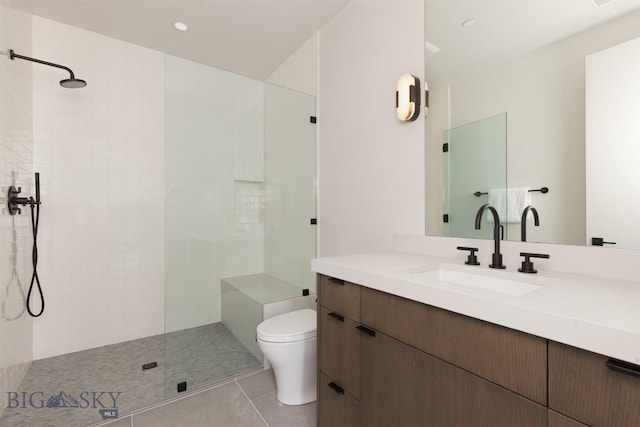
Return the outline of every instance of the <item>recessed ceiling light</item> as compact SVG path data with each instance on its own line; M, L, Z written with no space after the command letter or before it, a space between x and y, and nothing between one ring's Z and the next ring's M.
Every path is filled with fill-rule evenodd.
M185 23L177 21L178 22L174 22L174 26L176 30L183 31L183 32L188 30L190 28Z
M469 27L473 26L476 22L474 19L468 19L462 22L462 27Z

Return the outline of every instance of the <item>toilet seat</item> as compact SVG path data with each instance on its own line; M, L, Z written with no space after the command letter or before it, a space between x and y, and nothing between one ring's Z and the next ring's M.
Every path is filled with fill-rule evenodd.
M309 309L304 309L283 314L267 319L258 325L257 330L257 339L266 342L283 343L301 341L316 337L317 319L317 314L315 310Z

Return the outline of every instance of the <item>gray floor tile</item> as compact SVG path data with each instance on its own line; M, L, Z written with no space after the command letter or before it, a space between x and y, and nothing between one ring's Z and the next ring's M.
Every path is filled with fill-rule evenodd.
M98 422L102 419L96 405L83 405L82 396L103 392L122 392L117 398L116 406L122 417L134 411L176 396L176 382L187 381L189 388L227 378L262 367L260 363L220 322L199 327L34 361L19 389L18 395L34 393L47 399L64 393L66 404L55 408L35 408L27 404L6 409L0 420L1 427L82 427ZM158 362L158 367L143 371L141 365L153 361ZM110 400L105 397L100 401L104 403Z
M117 421L110 422L105 424L101 424L100 427L132 427L132 421L131 417L128 416L128 417L116 420Z
M239 384L250 399L253 400L274 392L276 391L276 385L273 370L270 369L263 372L246 377L237 381Z
M264 422L247 399L238 385L234 382L203 392L185 398L175 402L158 407L148 411L133 415L133 427L171 427L175 426L206 427L265 427Z
M316 427L316 402L303 405L285 405L276 400L276 393L274 392L253 401L253 403L267 423L269 427Z
M221 322L165 334L165 375L166 379L165 390L167 395L175 394L177 382L187 381L190 389L194 385L204 384L256 369L262 365L231 333Z

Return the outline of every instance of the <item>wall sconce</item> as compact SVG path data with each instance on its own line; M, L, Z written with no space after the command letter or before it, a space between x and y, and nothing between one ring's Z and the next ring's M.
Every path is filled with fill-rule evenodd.
M420 85L420 80L411 74L402 74L397 82L396 99L396 110L397 118L401 121L412 121L416 120L420 113L421 94Z
M428 117L429 107L429 92L427 83L425 80L424 85L425 92L424 105L424 112L425 118Z

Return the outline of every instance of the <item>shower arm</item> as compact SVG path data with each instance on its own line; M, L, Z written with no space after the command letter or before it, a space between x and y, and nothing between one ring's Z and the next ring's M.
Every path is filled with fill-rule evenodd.
M70 75L70 79L75 79L75 75L71 69L65 66L53 63L46 61L33 58L17 54L11 49L9 52L9 56L12 61L17 58L37 63L66 70Z

